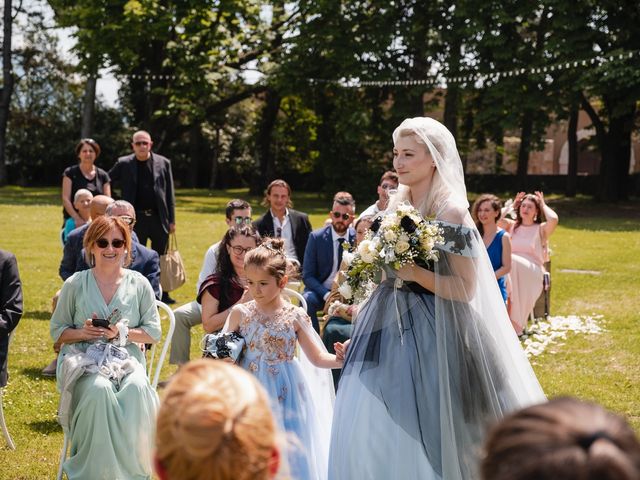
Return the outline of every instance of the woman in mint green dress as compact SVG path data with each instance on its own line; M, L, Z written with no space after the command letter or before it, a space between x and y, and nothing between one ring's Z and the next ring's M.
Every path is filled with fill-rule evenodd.
M61 392L59 419L70 439L70 455L62 467L69 479L151 479L151 449L158 398L146 377L144 356L138 344L156 343L162 335L152 287L144 276L123 267L130 261L131 239L128 227L118 217L100 217L93 221L85 235L84 246L88 262L94 268L74 274L64 284L50 326L52 339L64 342L57 368L58 388ZM92 318L108 319L109 326L95 326Z

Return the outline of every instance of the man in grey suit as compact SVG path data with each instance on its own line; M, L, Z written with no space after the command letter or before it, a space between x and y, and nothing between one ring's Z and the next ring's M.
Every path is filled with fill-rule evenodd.
M136 211L137 222L134 229L141 244L146 246L147 240L151 240L151 248L161 255L166 253L169 235L176 230L174 187L170 161L166 158L152 152L153 143L148 132L140 130L134 133L132 139L132 146L134 153L120 158L108 173L115 187L121 189L121 198L131 203ZM163 292L162 300L166 303L176 303L169 297L168 292Z
M23 308L22 285L20 280L16 258L12 253L0 249L0 388L4 387L7 383L8 377L7 364L9 340L9 335L17 325L23 313Z

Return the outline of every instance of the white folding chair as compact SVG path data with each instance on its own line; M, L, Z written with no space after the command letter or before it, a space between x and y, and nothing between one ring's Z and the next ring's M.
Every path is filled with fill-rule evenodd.
M299 301L299 306L305 310L306 312L307 308L307 304L306 301L302 295L298 292L294 290L288 288L284 288L282 291L284 295L289 297L291 300L291 298L295 298Z
M154 344L151 349L150 359L147 363L147 375L154 390L157 389L159 378L166 355L171 342L175 327L175 317L173 312L169 306L156 299L156 305L159 310L164 311L167 315L169 323L169 328L165 336L162 348L154 368L155 354L158 344ZM66 457L69 445L69 438L65 432L63 446L60 457L57 480L62 480L63 476L63 464Z
M12 439L8 431L4 417L2 400L3 396L3 392L4 388L0 386L0 427L2 430L2 432L8 446L11 450L15 450L15 444ZM9 335L9 345L13 336L13 330Z
M154 369L155 355L158 345L157 343L152 346L150 358L147 364L147 373L152 387L157 390L157 388L162 367L168 351L175 328L175 317L172 309L166 304L156 299L156 304L159 310L164 311L167 315L169 322L169 328L165 336L161 351Z

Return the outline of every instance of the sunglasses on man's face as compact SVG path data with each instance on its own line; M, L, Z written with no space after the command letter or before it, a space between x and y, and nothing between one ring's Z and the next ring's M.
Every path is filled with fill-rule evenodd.
M121 248L125 245L125 241L121 239L114 239L111 241L111 245L114 249L118 249ZM108 247L110 242L105 238L101 238L96 241L96 244L100 249L104 249Z
M397 186L396 185L388 184L382 184L381 187L382 189L387 190L392 190L397 188Z
M132 226L136 221L134 218L128 215L122 215L118 217L123 221L123 222L129 226Z
M132 143L136 146L148 146L149 144L149 142L147 141L137 141Z
M250 247L244 248L240 246L230 246L231 250L237 255L240 256L255 248L256 247Z
M239 216L234 217L234 219L235 225L241 225L245 224L247 225L251 224L252 219L249 216L245 217Z
M347 213L342 213L334 211L333 211L329 213L331 213L335 219L337 219L341 218L346 221L350 219L352 215Z

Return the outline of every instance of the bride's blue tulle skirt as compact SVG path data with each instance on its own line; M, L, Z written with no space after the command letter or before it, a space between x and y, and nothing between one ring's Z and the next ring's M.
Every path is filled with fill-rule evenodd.
M439 302L434 295L414 284L405 284L399 288L394 287L393 280L387 280L380 285L359 313L343 370L335 405L329 465L329 479L405 479L476 478L478 451L486 425L523 403L506 383L506 366L496 360L498 346L491 336L484 335L470 306L457 302Z

